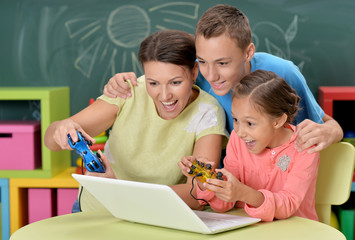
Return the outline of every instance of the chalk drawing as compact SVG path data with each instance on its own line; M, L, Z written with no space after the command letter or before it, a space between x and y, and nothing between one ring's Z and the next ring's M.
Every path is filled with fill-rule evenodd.
M175 2L171 3L167 3L159 5L155 7L153 7L148 10L149 12L153 12L157 11L160 13L164 13L169 15L170 16L177 16L194 20L196 20L195 23L197 23L199 4L182 2ZM195 24L193 25L180 20L182 18L179 18L179 20L175 20L170 18L164 18L163 21L169 23L174 23L180 25L182 25L191 29L194 31L195 27ZM165 29L166 27L160 25L156 25L154 26L158 29ZM183 12L181 11L177 11L176 8L178 7L184 7Z
M298 28L298 17L296 14L285 32L281 27L275 23L267 21L262 21L257 23L252 27L253 39L257 52L262 44L266 52L267 52L285 59L291 60L291 46L290 48L291 43L295 38L297 34ZM302 61L296 65L300 68L301 72L305 63L306 62Z
M137 6L130 5L128 6L123 6L113 11L110 15L107 22L107 31L110 38L112 42L119 46L127 48L138 46L142 40L144 40L150 33L150 20L147 13L144 10Z
M82 54L78 56L74 63L74 67L78 70L85 76L88 78L90 77L94 64L98 54L98 51L102 43L103 37L99 38L90 45Z
M76 40L79 44L83 44L77 57L73 64L75 69L79 71L85 78L91 78L93 72L96 64L105 65L100 81L100 89L102 90L109 78L118 72L124 72L129 69L138 75L143 74L143 70L137 58L136 53L141 42L154 31L164 29L180 28L189 29L190 33L194 31L198 18L199 4L188 2L171 2L154 6L146 10L136 5L124 5L108 12L108 16L103 16L99 19L91 17L74 18L65 22L65 27L70 39ZM262 21L257 23L252 27L253 39L257 50L260 48L267 52L285 59L291 60L291 44L297 35L298 29L298 17L296 14L286 30L282 29L278 24L268 21ZM162 20L152 26L151 19L156 17L160 15ZM303 61L297 64L301 71L305 63ZM84 44L86 42L90 44Z
M73 64L75 69L87 78L91 77L96 63L103 63L106 59L108 62L102 77L100 87L102 90L108 79L116 73L126 71L127 68L132 69L138 75L144 73L136 55L137 49L142 41L154 31L162 29L183 27L190 29L192 33L197 23L199 4L187 2L173 2L158 5L151 8L146 11L140 7L135 5L124 5L117 8L110 12L107 17L103 16L100 19L88 17L74 18L67 21L64 24L68 34L69 38L83 44L83 46ZM164 16L159 24L155 24L152 31L151 20L155 13ZM84 44L87 41L92 41L88 44ZM102 33L103 29L105 34Z

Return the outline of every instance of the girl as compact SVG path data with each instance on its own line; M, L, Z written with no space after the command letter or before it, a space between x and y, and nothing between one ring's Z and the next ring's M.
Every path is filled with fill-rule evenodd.
M106 168L106 173L87 173L98 176L170 185L191 208L200 208L200 204L189 195L190 184L185 184L186 179L177 165L183 156L190 155L206 157L218 165L223 142L226 138L225 130L225 120L223 110L214 98L194 85L198 70L196 60L194 41L192 36L184 32L172 30L166 30L156 32L144 40L141 44L138 56L146 75L138 79L138 86L134 90L131 98L125 100L120 98L99 97L94 103L68 119L52 123L48 128L45 135L45 143L48 148L55 151L66 149L72 150L68 143L67 133L77 142L76 130L81 131L86 138L94 142L93 137L113 126L105 149L109 162L103 154L102 158ZM83 210L95 209L100 205L88 192L84 191L81 197L81 206Z
M218 212L225 212L235 207L243 207L250 216L260 218L264 221L271 221L275 218L282 219L295 215L311 219L318 220L315 208L315 190L319 160L319 153L309 153L305 151L299 152L295 147L295 126L291 125L292 119L296 115L300 99L295 92L284 80L273 73L262 70L258 70L243 78L233 89L232 114L234 121L234 129L228 142L226 156L224 160L224 169L216 170L222 172L225 177L225 181L210 179L205 183L198 182L197 196L201 204L209 203L212 209ZM192 162L195 157L186 157L178 164L186 175Z

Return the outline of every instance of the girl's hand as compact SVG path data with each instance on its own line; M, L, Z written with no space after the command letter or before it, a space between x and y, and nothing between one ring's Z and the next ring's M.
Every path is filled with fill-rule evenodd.
M108 178L112 178L116 179L115 173L113 171L107 158L101 151L102 150L98 150L98 152L101 157L101 159L105 167L105 173L92 172L88 171L85 172L85 175L92 176Z
M215 193L216 197L226 202L232 202L241 201L247 204L256 208L262 205L265 200L264 195L259 191L242 183L231 173L225 169L217 169L216 172L222 172L227 181L218 180L214 179L208 179L207 183L204 183L204 186Z
M82 136L94 143L97 141L94 139L83 130L79 124L70 119L66 119L59 122L58 123L54 131L53 138L60 148L63 149L72 150L68 142L68 136L66 135L70 134L71 137L74 142L78 141L77 131L81 132Z
M214 171L218 172L222 172L225 179L225 181L220 180L216 179L208 179L207 182L202 185L206 188L207 188L215 193L216 197L226 202L234 202L240 200L240 192L239 190L243 185L234 175L227 170L225 169L217 169Z

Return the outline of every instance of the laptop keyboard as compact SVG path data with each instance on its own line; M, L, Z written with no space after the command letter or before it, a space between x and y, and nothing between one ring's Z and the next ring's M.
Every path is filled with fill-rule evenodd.
M207 225L207 227L213 231L220 229L222 229L232 227L238 225L243 225L244 222L241 217L233 215L214 213L210 212L198 211L194 211L199 218Z

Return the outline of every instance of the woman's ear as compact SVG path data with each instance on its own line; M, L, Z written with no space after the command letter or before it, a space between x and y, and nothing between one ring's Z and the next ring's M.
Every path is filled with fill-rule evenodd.
M196 60L193 68L192 71L192 77L195 84L198 75L199 69L198 68L198 64Z
M274 126L275 128L279 128L284 126L286 122L288 117L287 116L285 113L283 115L274 119Z
M253 58L255 51L255 47L254 43L250 43L248 47L246 49L246 57L247 61L251 61L252 57Z

